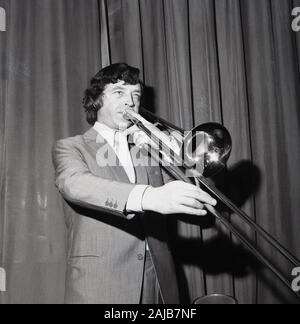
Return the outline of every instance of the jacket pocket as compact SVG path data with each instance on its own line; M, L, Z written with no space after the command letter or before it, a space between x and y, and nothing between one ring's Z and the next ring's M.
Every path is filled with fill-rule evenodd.
M74 235L73 238L70 250L68 254L68 258L70 259L83 258L100 258L103 256L105 247L104 247L103 243L104 243L102 238L98 235L93 233L89 235L88 233L86 234L82 235Z

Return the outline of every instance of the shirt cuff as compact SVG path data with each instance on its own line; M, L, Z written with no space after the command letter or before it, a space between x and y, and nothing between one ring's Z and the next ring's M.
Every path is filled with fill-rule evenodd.
M138 212L142 212L142 201L145 190L150 186L147 185L136 185L132 191L130 193L127 202L126 209L127 213L131 213L133 212L137 213Z

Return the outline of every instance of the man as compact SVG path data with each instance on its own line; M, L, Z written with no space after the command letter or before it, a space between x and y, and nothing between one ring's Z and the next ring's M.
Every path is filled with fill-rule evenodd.
M142 94L142 87L139 77L139 70L124 64L115 64L101 70L91 81L91 88L86 90L84 102L88 122L93 126L86 134L58 141L53 149L53 156L56 173L56 184L69 206L67 212L68 242L68 261L66 283L66 303L89 303L130 304L179 303L179 299L174 266L168 243L167 221L168 215L180 213L195 215L205 215L203 204L217 204L210 196L195 186L179 181L175 181L164 184L164 174L160 167L136 164L129 150L131 144L127 134L138 131L123 116L124 110L128 109L134 114L138 113Z

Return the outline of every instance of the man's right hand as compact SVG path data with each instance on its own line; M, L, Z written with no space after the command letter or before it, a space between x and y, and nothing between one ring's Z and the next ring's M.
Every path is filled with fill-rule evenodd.
M185 214L203 216L207 214L207 211L203 209L205 203L213 206L217 205L217 201L204 191L197 187L191 184L180 181L175 181L158 188L150 187L145 191L142 203L144 211L152 211L163 214Z

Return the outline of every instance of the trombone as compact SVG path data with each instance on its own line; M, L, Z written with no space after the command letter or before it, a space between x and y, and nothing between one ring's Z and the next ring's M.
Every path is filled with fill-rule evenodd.
M300 267L300 261L293 255L279 242L253 220L206 179L220 171L225 167L230 155L232 146L232 140L230 134L226 128L220 124L216 123L208 123L197 126L187 133L182 129L159 117L142 108L141 112L145 117L147 122L138 114L134 113L131 109L126 109L123 114L124 118L130 121L148 136L155 145L146 144L141 148L170 173L175 179L194 184L200 185L221 202L230 210L244 221L257 235L261 237L274 248L296 268ZM223 215L210 205L205 205L206 209L236 237L262 264L268 268L292 291L300 298L300 294L292 290L291 281L288 276L282 273L268 258L264 256L250 240L246 237ZM179 152L172 150L158 135L161 130L157 127L162 127L166 130L170 131L172 135L181 145ZM191 173L187 177L187 172ZM152 123L148 122L150 119Z

